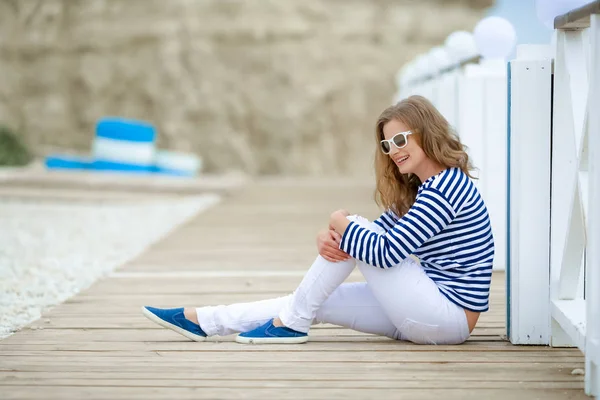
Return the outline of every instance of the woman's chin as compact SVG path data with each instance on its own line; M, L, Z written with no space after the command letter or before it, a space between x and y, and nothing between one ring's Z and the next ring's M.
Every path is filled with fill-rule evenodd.
M408 167L404 165L399 165L398 168L401 174L407 174L411 173L411 172L410 168L406 168Z

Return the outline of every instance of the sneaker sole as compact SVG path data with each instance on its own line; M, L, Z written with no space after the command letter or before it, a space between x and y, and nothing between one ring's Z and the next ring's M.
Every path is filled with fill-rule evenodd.
M250 338L237 335L235 340L237 343L246 344L300 344L308 342L308 336L298 337L287 337L283 338L279 337L265 338Z
M142 314L150 320L165 328L170 329L194 341L199 342L205 341L206 337L194 334L190 332L168 322L160 318L148 310L144 307L142 307Z

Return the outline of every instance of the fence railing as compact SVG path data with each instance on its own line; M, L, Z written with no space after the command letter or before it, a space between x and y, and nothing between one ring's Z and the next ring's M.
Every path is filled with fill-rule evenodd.
M509 303L508 331L511 342L522 344L549 344L556 347L577 346L586 356L586 393L600 397L600 110L600 0L558 17L555 21L555 48L528 46L520 48L517 58L510 62L509 82L509 211L508 299Z
M475 182L483 196L490 214L496 249L494 260L494 269L504 270L506 265L506 185L498 182L506 182L507 166L507 143L506 139L507 123L506 113L507 101L507 77L506 64L503 59L482 59L479 55L472 33L458 32L449 36L444 49L435 47L425 61L422 56L415 61L414 67L419 73L404 70L397 97L402 98L418 94L430 99L460 135L461 140L468 148L469 155L477 169L474 174L478 178Z

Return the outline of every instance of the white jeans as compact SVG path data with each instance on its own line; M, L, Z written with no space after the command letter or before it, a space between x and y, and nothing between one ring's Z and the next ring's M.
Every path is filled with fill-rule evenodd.
M410 257L400 264L389 269L381 269L353 259L335 263L318 256L296 290L290 295L274 299L228 305L203 307L196 310L200 325L207 335L224 335L251 330L278 316L286 326L299 332L308 332L313 323L328 323L347 327L358 331L386 336L395 339L405 340L420 344L460 344L469 337L468 323L463 309L448 300L438 289L436 285L425 273L420 264ZM367 282L358 283L343 283L353 270L356 264ZM350 219L373 230L381 232L381 228L361 217L351 215Z

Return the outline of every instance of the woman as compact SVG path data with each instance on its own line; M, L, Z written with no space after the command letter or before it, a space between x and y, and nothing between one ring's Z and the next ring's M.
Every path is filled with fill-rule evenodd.
M328 229L320 233L317 239L319 255L293 294L276 299L214 307L163 309L144 307L143 312L148 318L193 340L200 341L211 335L224 335L240 332L235 341L242 343L305 343L310 326L315 323L331 323L360 331L421 344L459 344L467 339L475 326L480 313L488 310L494 246L489 216L480 194L470 179L470 163L464 147L452 132L448 123L429 101L419 96L412 96L383 111L376 124L376 202L386 210L373 224L342 209L331 213ZM343 283L356 264L367 282Z

